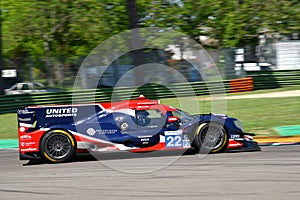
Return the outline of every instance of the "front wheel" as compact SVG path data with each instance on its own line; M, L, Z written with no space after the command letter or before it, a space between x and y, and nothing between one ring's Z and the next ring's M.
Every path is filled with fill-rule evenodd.
M214 122L210 122L208 123L204 123L199 126L196 131L195 140L195 144L196 148L199 153L220 153L225 151L227 147L228 143L228 136L225 129L219 124Z
M76 143L74 139L71 135L71 134L65 131L61 130L51 130L43 136L43 137L40 144L40 152L43 159L50 163L57 163L66 162L73 158L74 155L76 150Z

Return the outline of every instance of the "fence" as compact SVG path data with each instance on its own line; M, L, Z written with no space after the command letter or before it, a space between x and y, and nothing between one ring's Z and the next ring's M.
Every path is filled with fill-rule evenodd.
M211 82L207 83L203 82L199 82L178 84L167 85L165 86L157 84L150 84L137 88L117 88L113 90L108 88L98 89L90 89L66 92L52 93L43 93L22 95L6 96L0 96L0 114L15 112L19 109L31 105L40 105L63 104L70 104L98 102L113 101L117 101L125 99L130 99L135 98L141 94L142 94L148 98L153 99L171 98L183 96L194 95L198 96L203 95L207 95L213 93L221 93L228 92L229 88L229 81L224 81L222 82Z
M156 99L171 98L180 96L195 95L197 96L221 93L223 92L230 93L254 90L276 88L286 86L300 85L300 70L286 70L284 71L257 71L247 72L248 77L234 80L225 80L222 82L197 82L167 85L165 86L157 84L150 84L137 88L117 88L114 90L107 88L94 90L94 89L65 92L55 93L43 93L27 95L4 96L0 96L0 114L15 112L20 109L30 105L68 104L75 103L103 102L112 100L116 101L124 99L135 98L139 95L142 94L151 99Z
M254 85L254 90L265 89L270 89L288 86L291 86L300 85L300 70L278 70L274 71L249 71L247 72L247 76L249 76L253 77Z

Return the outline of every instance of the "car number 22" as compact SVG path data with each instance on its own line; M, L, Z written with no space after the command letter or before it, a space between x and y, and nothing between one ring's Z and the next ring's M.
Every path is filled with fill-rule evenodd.
M176 148L181 147L183 146L182 135L182 131L178 130L180 131L166 131L165 133L166 147L169 148Z

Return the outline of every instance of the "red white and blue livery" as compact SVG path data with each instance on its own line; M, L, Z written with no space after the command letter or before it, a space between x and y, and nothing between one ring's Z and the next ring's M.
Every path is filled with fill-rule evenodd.
M111 102L87 104L69 105L41 106L30 106L17 112L18 118L19 155L21 160L43 159L47 162L52 163L67 162L76 156L76 154L84 152L112 152L119 151L142 152L156 151L194 149L199 153L218 153L228 151L245 151L260 150L259 146L253 139L254 134L244 133L241 122L237 119L218 114L206 114L192 115L171 106L160 104L160 100L150 100L141 95L138 99L132 100L125 100L118 102Z

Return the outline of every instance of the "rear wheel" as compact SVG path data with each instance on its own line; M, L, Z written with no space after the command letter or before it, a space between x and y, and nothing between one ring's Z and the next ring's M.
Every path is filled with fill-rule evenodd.
M50 163L57 163L66 162L73 158L74 155L76 150L76 143L74 139L71 134L63 130L52 130L47 133L44 136L41 141L40 148L40 152L43 159Z
M195 142L196 148L199 153L220 153L225 151L227 147L228 143L228 136L225 129L219 124L214 122L210 122L208 123L204 123L200 125L197 129L195 138Z

